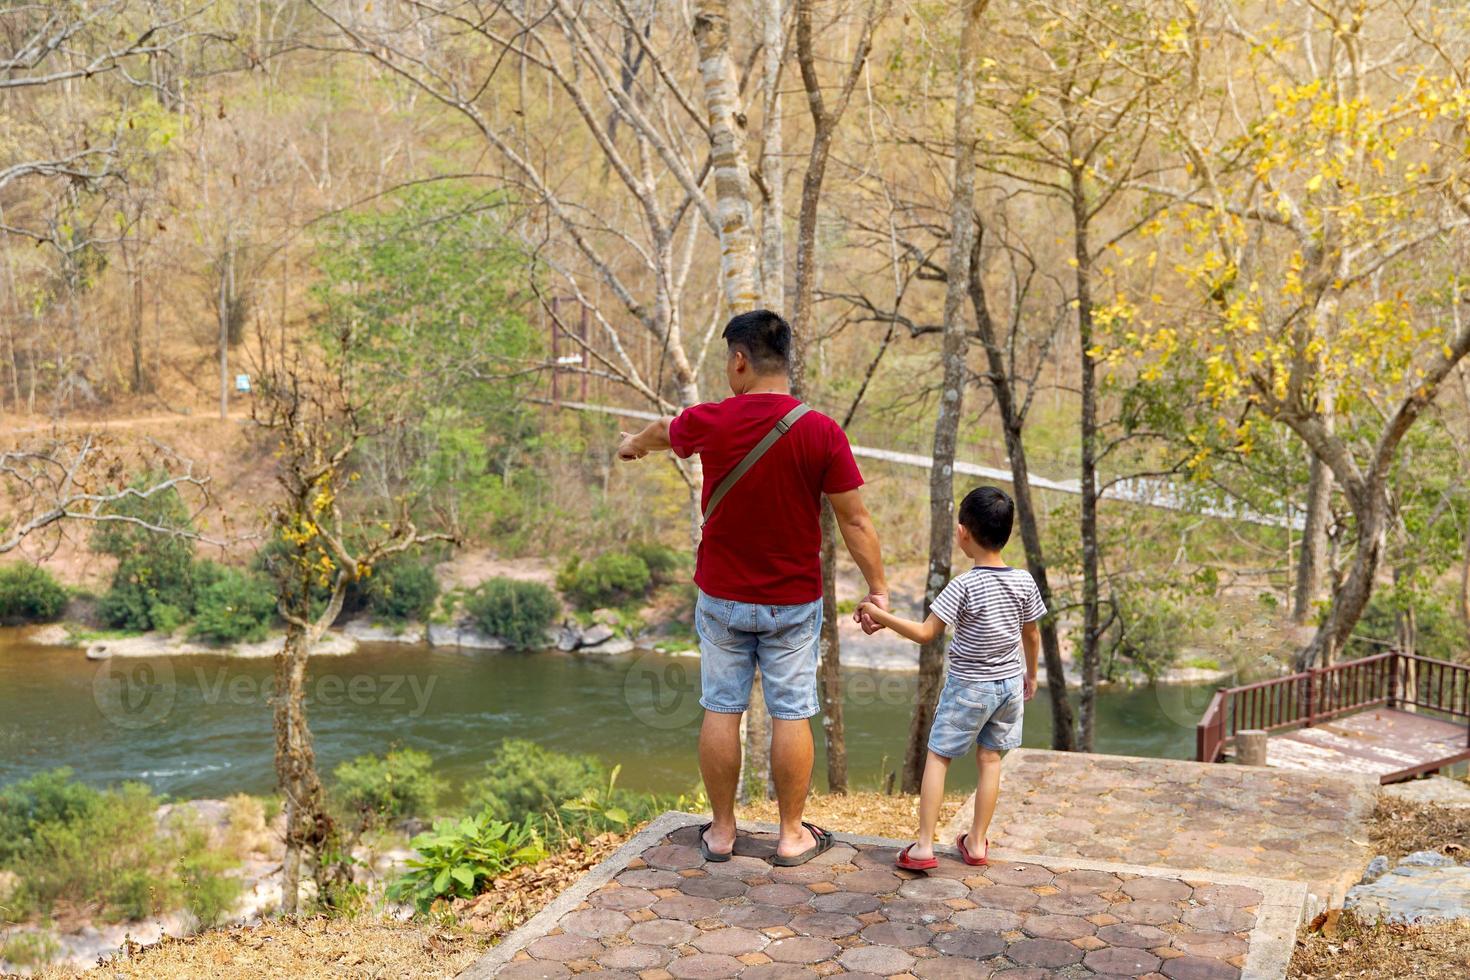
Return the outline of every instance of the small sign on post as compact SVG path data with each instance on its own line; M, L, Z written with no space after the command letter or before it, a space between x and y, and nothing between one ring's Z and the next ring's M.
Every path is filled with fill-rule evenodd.
M250 376L247 374L242 373L235 376L235 390L240 393L248 393L252 390Z

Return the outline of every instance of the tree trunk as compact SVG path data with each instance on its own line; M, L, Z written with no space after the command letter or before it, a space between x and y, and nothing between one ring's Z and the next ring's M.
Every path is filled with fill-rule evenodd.
M759 301L756 285L756 258L753 235L749 169L745 151L744 117L738 105L738 86L730 49L728 6L723 0L698 0L693 25L711 135L711 165L714 176L717 215L720 225L722 286L729 313L736 314L754 309Z
M763 71L765 91L760 170L766 193L763 206L761 273L763 301L768 310L781 310L785 305L784 199L783 118L779 87L782 64L783 39L781 0L762 0Z
M276 739L275 762L278 782L286 804L286 855L283 872L281 912L288 916L297 914L301 865L308 855L320 855L323 845L331 836L331 819L325 814L323 789L317 771L311 739L305 716L305 674L311 644L307 629L297 624L287 626L284 648L275 658L275 690L274 723Z
M217 310L219 333L218 341L219 393L219 415L222 420L228 418L229 386L228 354L230 338L229 331L233 300L233 276L234 254L232 245L227 241L223 258L224 266L219 273L218 298Z
M1461 618L1467 626L1470 626L1470 534L1467 534L1465 542L1465 555L1461 570L1460 607Z
M826 748L828 789L830 793L845 795L849 790L845 730L836 591L836 553L838 534L834 513L829 502L824 499L822 510L822 543L823 615L820 638L819 690L823 715L823 730Z
M1008 364L990 315L980 265L982 227L971 253L969 292L978 332L987 356L989 381L1001 419L1012 477L1017 520L1029 571L1048 610L1054 611L1055 605L1040 536L1038 516L1029 484L1029 468L1023 436L1024 422L1013 385L1013 365ZM1051 704L1053 725L1052 748L1071 752L1077 748L1075 719L1068 695L1055 618L1049 614L1040 623L1043 658L1046 666L1048 698Z
M954 508L953 467L966 378L967 329L962 310L968 294L972 243L974 236L975 124L975 77L979 46L979 22L986 0L967 0L963 7L957 70L953 146L955 154L951 226L944 311L940 400L934 431L930 480L930 534L925 610L949 579L954 533ZM927 742L943 674L944 641L942 637L921 647L915 709L912 717L902 781L904 792L918 792L927 755Z
M1320 591L1327 546L1327 532L1332 484L1331 470L1314 455L1311 460L1303 534L1300 544L1300 555L1296 573L1291 616L1292 621L1299 625L1306 623Z
M1078 164L1069 167L1074 240L1075 277L1080 361L1080 533L1082 549L1083 611L1079 748L1090 753L1095 747L1096 699L1100 668L1100 612L1101 602L1096 459L1097 419L1095 366L1091 356L1093 341L1093 312L1091 294L1091 256L1089 240L1089 221L1083 170Z
M1300 670L1331 665L1348 640L1371 596L1376 572L1386 545L1388 520L1391 505L1381 484L1375 481L1363 495L1365 499L1355 509L1357 536L1352 562L1346 577L1336 590L1326 617L1310 642L1298 655L1295 669Z

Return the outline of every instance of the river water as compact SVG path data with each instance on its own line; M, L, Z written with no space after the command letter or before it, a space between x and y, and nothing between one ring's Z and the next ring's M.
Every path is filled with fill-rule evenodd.
M620 785L645 791L688 792L698 784L694 749L698 723L698 659L650 654L594 658L555 653L462 652L403 644L365 644L356 654L316 658L311 668L308 714L322 771L361 753L380 753L397 744L427 751L455 789L476 776L503 738L526 738L562 752L591 754L622 767ZM0 784L63 765L94 785L137 779L174 798L216 797L238 792L264 793L272 790L271 662L210 656L88 662L79 650L27 644L13 631L0 631ZM1098 751L1185 759L1194 753L1194 724L1213 691L1213 686L1175 685L1106 690L1099 699ZM914 692L913 674L848 670L845 705L850 774L855 787L875 787L901 761ZM1049 707L1044 689L1027 708L1024 744L1044 748L1050 742ZM959 765L951 773L953 788L974 786L973 766ZM823 785L824 761L819 757L817 783Z

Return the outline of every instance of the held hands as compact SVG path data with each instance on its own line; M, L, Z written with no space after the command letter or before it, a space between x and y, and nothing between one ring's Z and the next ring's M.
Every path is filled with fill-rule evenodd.
M1024 676L1023 685L1023 701L1029 701L1035 696L1037 689L1037 677L1035 673L1028 673Z
M617 451L617 459L624 461L635 461L648 455L648 451L640 447L637 442L637 435L632 433L620 432L620 441Z
M889 600L886 593L871 592L860 604L854 614L854 621L860 625L866 635L872 635L886 628L873 617L872 612L875 608L886 612L889 608Z

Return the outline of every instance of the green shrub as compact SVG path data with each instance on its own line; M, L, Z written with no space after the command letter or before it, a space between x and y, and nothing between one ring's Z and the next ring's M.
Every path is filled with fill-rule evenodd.
M171 829L176 836L178 851L175 874L183 907L193 916L198 927L207 929L218 926L228 918L237 904L243 890L241 880L226 874L236 863L224 854L209 847L208 834L191 812L183 810L172 823Z
M593 757L559 754L528 740L506 739L485 766L485 775L473 785L470 796L475 810L485 812L496 819L516 822L548 813L566 802L602 788L608 781L608 770Z
M26 562L20 562L0 567L0 622L41 622L53 620L60 614L67 602L67 592L45 568Z
M362 584L364 605L375 617L397 621L413 620L421 622L427 621L439 596L439 586L431 563L416 558L401 557L376 566Z
M186 813L171 823L168 833L160 833L155 814L160 801L144 786L136 783L101 791L73 783L67 770L55 770L0 788L0 869L14 872L20 881L7 915L49 914L57 903L94 906L102 918L114 921L141 918L186 905L204 913L226 901L232 904L231 885L217 881L232 862L208 847L208 835Z
M349 811L367 816L391 819L410 816L426 816L432 814L445 788L445 782L433 774L433 760L425 753L410 749L392 749L385 756L363 755L341 764L334 770L336 796L342 806Z
M464 606L479 629L488 634L502 639L515 650L544 646L545 631L551 626L559 612L559 604L551 590L538 583L492 577L467 595Z
M133 630L162 628L177 610L192 611L196 586L195 545L188 533L193 525L183 500L174 488L148 496L127 496L109 506L108 513L132 518L155 527L182 533L166 533L126 521L100 522L93 531L90 544L94 551L118 559L110 589L99 600L98 613L108 625ZM140 490L164 478L157 474L143 474L131 486ZM155 607L172 607L161 610L155 620Z
M586 561L574 556L558 573L556 582L559 590L579 609L592 609L603 606L619 604L643 596L653 582L649 567L639 555L622 552L606 552Z
M0 959L18 967L34 967L43 966L53 961L60 954L60 945L54 936L48 932L15 934L0 944Z
M679 575L689 564L689 559L687 554L676 549L654 542L641 542L632 544L628 548L629 553L641 559L647 567L654 583L663 585L679 579Z
M276 611L276 597L272 583L263 577L227 568L219 578L199 593L195 609L195 620L190 635L214 642L225 643L242 641L257 642L265 638Z
M410 843L420 856L408 862L409 870L389 888L388 897L395 901L412 900L420 912L427 912L436 900L447 898L469 898L479 893L486 883L518 866L538 861L546 854L529 822L514 824L496 820L486 814L457 821L438 821L431 832L417 836Z

